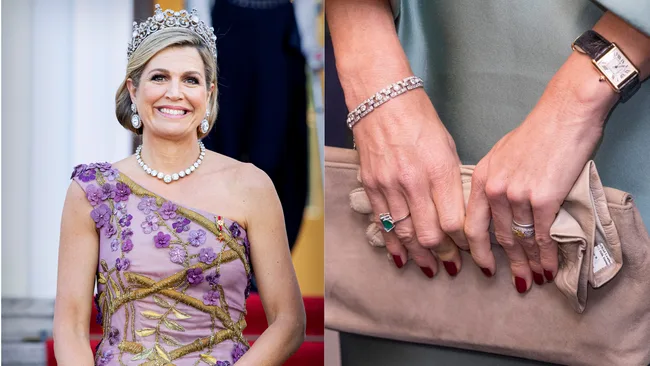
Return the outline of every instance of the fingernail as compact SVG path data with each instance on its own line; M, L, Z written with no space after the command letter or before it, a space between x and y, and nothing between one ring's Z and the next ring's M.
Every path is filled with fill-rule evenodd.
M402 268L403 267L403 263L401 257L398 255L393 255L393 259L395 263L395 264L398 268Z
M420 267L422 271L428 278L432 278L434 277L434 273L433 272L430 268L426 267Z
M485 276L489 278L493 276L492 275L491 271L487 268L481 267L481 270Z
M533 278L535 283L540 286L544 284L544 277L540 274L536 272L533 271Z
M516 288L519 293L525 293L527 289L527 285L525 279L517 276L515 278L515 282Z
M554 278L553 277L553 273L551 271L545 270L544 271L544 275L545 277L548 282L552 282Z
M446 270L450 276L456 276L458 272L455 263L450 261L443 261L443 264Z

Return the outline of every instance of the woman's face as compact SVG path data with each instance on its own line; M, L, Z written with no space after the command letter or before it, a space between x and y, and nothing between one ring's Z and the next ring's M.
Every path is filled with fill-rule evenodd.
M205 116L209 96L215 85L206 86L205 67L199 52L193 47L170 47L161 51L151 58L142 73L138 88L135 88L131 79L127 80L127 85L140 117L142 121L145 132L166 138L175 139L191 134L196 135L198 126Z

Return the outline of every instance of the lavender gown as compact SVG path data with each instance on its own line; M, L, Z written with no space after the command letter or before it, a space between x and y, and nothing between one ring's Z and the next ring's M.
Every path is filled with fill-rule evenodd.
M242 333L245 326L245 301L249 294L251 273L247 235L238 223L208 212L183 206L159 196L143 188L106 162L76 166L71 178L82 187L93 209L91 213L99 234L99 264L97 270L98 292L94 299L100 310L97 321L102 323L104 332L95 357L95 365L206 365L231 366L250 348Z

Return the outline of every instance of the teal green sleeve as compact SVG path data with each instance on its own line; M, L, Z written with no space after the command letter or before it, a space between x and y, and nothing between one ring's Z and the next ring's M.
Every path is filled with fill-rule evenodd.
M592 0L609 10L623 19L629 24L649 36L650 36L650 0ZM396 20L399 16L400 12L400 0L390 0L391 7Z
M594 0L599 4L606 8L623 19L629 24L649 36L650 36L650 0Z

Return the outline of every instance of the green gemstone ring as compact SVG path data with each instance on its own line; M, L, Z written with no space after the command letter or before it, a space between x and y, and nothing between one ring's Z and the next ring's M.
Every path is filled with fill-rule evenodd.
M394 229L396 224L404 220L410 216L410 213L407 214L399 219L395 220L392 217L390 213L383 213L379 215L379 219L383 227L384 231L388 233Z

